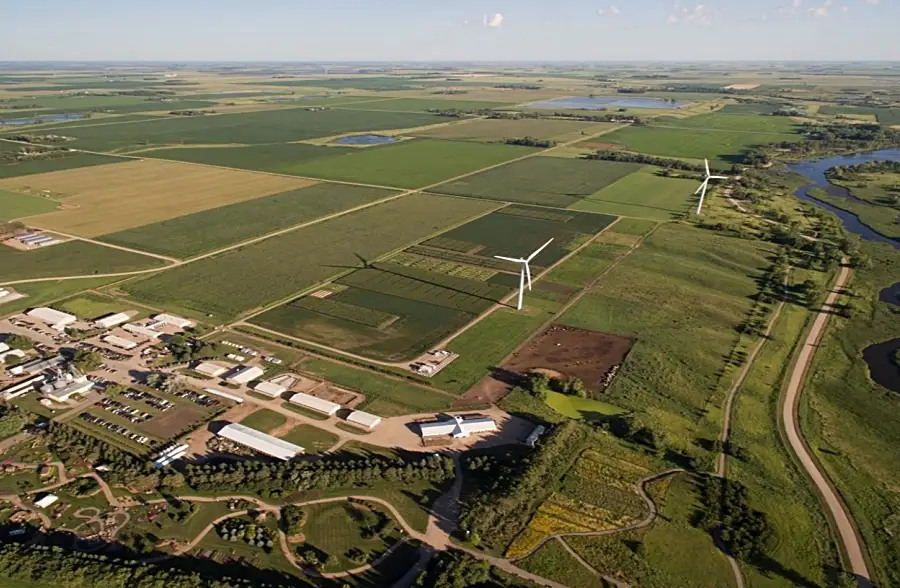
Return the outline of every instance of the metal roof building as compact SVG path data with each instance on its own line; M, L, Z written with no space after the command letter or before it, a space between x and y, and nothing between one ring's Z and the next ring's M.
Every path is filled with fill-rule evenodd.
M245 384L259 378L264 374L264 370L256 366L239 366L225 379L231 382L241 384Z
M58 496L50 493L46 493L41 499L36 500L34 504L40 508L46 508L54 503L58 501Z
M89 391L94 387L94 383L85 376L81 376L59 387L53 384L47 384L42 387L41 391L44 396L56 402L66 402L73 394L80 394Z
M497 429L496 423L493 419L482 417L467 419L457 416L453 416L452 420L427 423L421 423L420 426L421 433L423 438L427 438L451 435L455 438L464 438L468 437L472 434L496 431Z
M182 329L189 327L194 323L192 321L175 315L165 314L157 314L151 318L157 322L173 326Z
M273 398L279 396L286 391L286 388L277 384L268 381L264 381L257 384L253 389L257 392Z
M341 405L303 393L295 393L289 400L291 403L313 410L324 413L330 416L335 414L341 407Z
M222 437L255 450L266 455L287 461L304 451L302 447L245 426L235 423L230 423L221 429L217 434Z
M38 358L25 363L14 366L7 371L14 375L26 374L31 375L39 373L46 369L56 367L65 363L64 356L57 355L47 359Z
M244 399L238 396L231 394L225 392L217 389L211 388L204 388L204 392L213 395L222 397L233 401L239 404L243 403Z
M107 335L101 339L103 342L115 347L125 350L131 350L138 346L138 343L132 340L114 335Z
M204 361L199 363L193 368L196 372L213 377L217 377L228 371L228 367L227 367L211 362Z
M52 328L61 331L66 327L77 322L77 317L73 315L55 310L51 308L41 307L29 310L25 315L39 320L47 324Z
M379 416L361 411L352 411L347 417L347 421L361 426L368 429L374 429L383 420Z
M163 334L159 332L142 325L135 323L125 323L122 327L125 331L154 340L158 338Z
M128 314L124 313L113 313L99 318L95 321L95 325L99 328L109 329L120 324L127 322L130 318Z

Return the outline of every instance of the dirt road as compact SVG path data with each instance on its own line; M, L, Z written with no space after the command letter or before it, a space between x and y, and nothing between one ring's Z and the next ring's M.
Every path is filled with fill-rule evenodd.
M803 440L798 423L798 401L804 385L804 381L828 322L829 316L839 293L849 280L851 272L845 261L835 284L818 314L800 352L792 371L783 397L782 418L790 448L812 480L821 498L828 509L848 560L850 571L856 575L859 585L863 588L873 586L864 553L863 544L857 533L849 512L812 455Z

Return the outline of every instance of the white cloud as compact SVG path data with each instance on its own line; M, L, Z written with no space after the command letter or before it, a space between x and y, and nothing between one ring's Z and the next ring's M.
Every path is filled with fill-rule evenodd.
M821 19L827 18L829 15L829 10L833 3L833 0L825 0L824 4L820 6L808 8L808 14L814 18Z
M609 8L610 13L616 15L622 14L619 8L615 5L611 5Z
M611 5L605 8L602 7L597 10L597 14L602 17L608 15L613 16L617 16L621 14L621 10L615 5Z
M841 7L841 12L846 14L849 10L849 6L844 5L844 6Z
M491 28L502 28L505 18L502 14L496 13L492 15L484 15L483 26Z
M876 6L874 5L879 5L880 1L881 0L865 0L865 4L871 5Z
M668 16L667 24L695 24L703 26L708 26L712 24L712 20L710 12L705 4L696 4L690 7L684 7L676 3L672 13Z

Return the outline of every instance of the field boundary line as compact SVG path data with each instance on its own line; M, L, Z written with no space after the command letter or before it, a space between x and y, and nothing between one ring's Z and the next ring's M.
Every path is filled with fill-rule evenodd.
M182 262L182 259L146 251L105 242L93 238L64 233L55 229L47 229L34 225L27 225L42 231L54 233L61 235L70 239L83 241L97 245L160 259L166 261L172 262L175 264ZM23 217L26 219L30 217Z
M785 133L777 131L760 131L744 130L720 129L701 127L682 127L670 125L655 124L651 123L644 126L655 128L659 128L686 131L700 131L732 133L751 134L759 134L772 135L789 136L793 137L799 135L796 133ZM688 117L680 120L688 120L693 117Z

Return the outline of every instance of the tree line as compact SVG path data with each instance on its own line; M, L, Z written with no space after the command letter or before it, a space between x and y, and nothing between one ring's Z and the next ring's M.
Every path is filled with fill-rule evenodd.
M659 157L638 153L610 150L599 150L592 153L584 155L584 159L610 161L614 162L635 163L646 165L651 165L668 169L676 169L695 172L705 172L705 166L674 159Z

